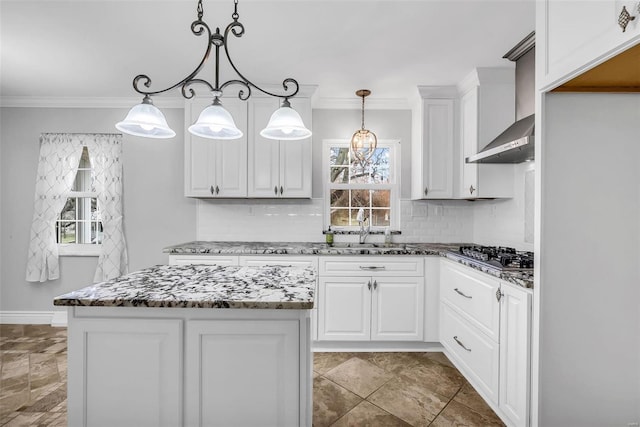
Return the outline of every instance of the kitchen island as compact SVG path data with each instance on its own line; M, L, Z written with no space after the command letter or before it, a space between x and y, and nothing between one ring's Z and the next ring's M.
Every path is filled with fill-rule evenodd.
M312 360L309 311L314 305L316 278L315 270L280 267L232 267L197 265L170 266L162 264L57 297L53 304L68 307L68 419L71 426L268 426L311 425Z

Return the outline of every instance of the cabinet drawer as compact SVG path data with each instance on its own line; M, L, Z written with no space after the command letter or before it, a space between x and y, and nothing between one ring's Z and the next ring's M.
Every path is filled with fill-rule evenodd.
M499 345L487 337L475 327L464 319L446 303L441 303L440 334L440 340L442 344L454 358L461 370L474 386L479 388L491 399L496 403L498 402L499 358Z
M186 265L191 264L210 265L233 266L239 265L239 256L234 256L222 255L218 256L198 255L169 255L169 265Z
M349 275L361 275L365 274L379 276L395 277L402 276L423 276L424 272L424 261L423 257L411 257L371 256L361 257L340 256L336 257L321 257L319 261L319 274L324 276Z
M256 267L259 266L286 266L300 268L313 267L317 269L318 264L317 257L311 256L291 256L274 255L270 256L239 256L239 265L244 266Z
M441 267L441 289L440 296L441 300L447 302L468 320L495 341L499 342L499 321L500 307L496 295L500 285L499 280L452 261L444 260Z

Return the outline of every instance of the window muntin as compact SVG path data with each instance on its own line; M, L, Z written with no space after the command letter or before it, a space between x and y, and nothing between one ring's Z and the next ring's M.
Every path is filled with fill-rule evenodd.
M68 195L67 201L56 222L56 233L57 243L61 245L101 245L103 230L100 213L97 206L97 195L94 183L95 176L91 164L87 147L84 146L75 180L71 191Z
M364 209L365 218L370 218L370 226L382 228L386 227L399 228L399 220L393 216L398 215L398 187L395 163L399 152L397 143L390 142L380 143L371 158L366 162L361 162L356 158L351 156L348 142L334 141L326 141L325 152L325 164L328 170L326 174L327 224L334 228L349 228L360 227L356 217L360 208Z

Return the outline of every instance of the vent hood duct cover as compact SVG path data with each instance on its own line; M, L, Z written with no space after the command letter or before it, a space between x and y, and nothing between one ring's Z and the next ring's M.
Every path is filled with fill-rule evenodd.
M530 115L514 123L478 153L466 158L466 163L519 163L534 159L534 135L535 115Z

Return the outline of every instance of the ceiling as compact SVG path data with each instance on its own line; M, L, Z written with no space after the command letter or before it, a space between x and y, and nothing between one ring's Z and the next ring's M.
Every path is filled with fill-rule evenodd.
M357 106L356 89L367 88L373 92L366 102L378 100L406 100L415 95L417 85L455 85L475 67L513 67L512 63L501 56L534 29L535 0L415 0L411 1L335 0L240 0L238 12L246 30L243 37L229 39L230 53L240 71L255 84L279 84L285 77L293 77L303 84L319 85L314 100L353 100ZM64 1L0 0L0 94L4 97L88 97L138 97L130 85L134 76L143 73L153 78L152 90L172 85L193 71L203 55L206 41L191 34L190 25L196 18L196 0L159 1L143 0L80 0ZM214 29L218 25L223 32L233 13L233 0L204 0L204 20ZM221 80L237 78L225 65ZM199 76L211 80L213 68L207 67ZM176 90L168 96L179 96Z

